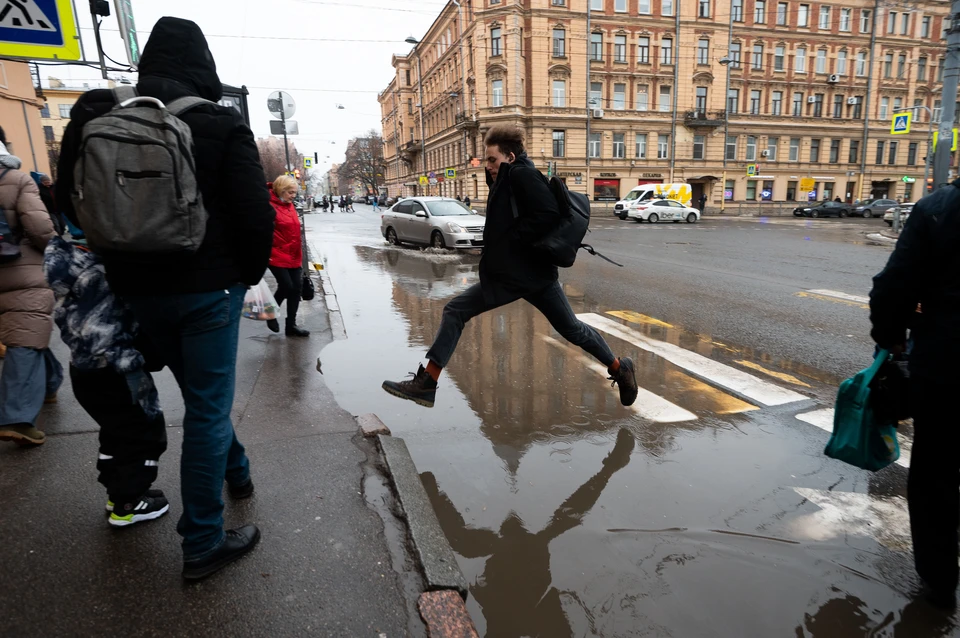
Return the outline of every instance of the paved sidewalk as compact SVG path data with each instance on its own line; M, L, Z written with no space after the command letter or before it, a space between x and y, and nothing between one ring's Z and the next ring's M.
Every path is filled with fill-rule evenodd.
M157 378L168 424L169 448L161 461L159 486L172 502L167 517L125 529L111 529L104 514L105 492L96 481L97 427L77 403L67 380L59 395L59 404L45 407L41 420L49 440L36 450L0 443L0 617L4 636L153 635L178 636L416 636L425 633L414 606L422 587L419 574L402 549L402 528L388 515L387 526L368 501L387 511L392 505L389 489L383 489L373 444L358 438L356 420L338 407L317 370L317 353L332 339L321 294L316 301L301 304L301 323L313 332L309 339L293 340L269 332L262 323L242 319L234 420L250 458L257 492L251 500L234 504L226 497L226 525L257 522L264 536L254 553L199 584L187 585L180 579L181 553L175 526L181 510L178 469L182 436L182 403L173 377L166 370ZM65 367L69 354L57 338L54 349Z

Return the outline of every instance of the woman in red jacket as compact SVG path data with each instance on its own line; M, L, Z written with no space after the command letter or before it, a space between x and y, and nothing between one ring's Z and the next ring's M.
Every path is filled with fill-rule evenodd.
M271 190L271 203L276 211L273 247L268 267L277 280L278 288L274 296L278 306L287 300L287 311L285 331L286 336L305 337L310 333L296 326L296 316L300 301L302 272L302 252L300 220L293 203L298 191L296 180L288 175L280 175L268 186ZM267 321L268 328L274 332L279 332L279 323L275 318Z

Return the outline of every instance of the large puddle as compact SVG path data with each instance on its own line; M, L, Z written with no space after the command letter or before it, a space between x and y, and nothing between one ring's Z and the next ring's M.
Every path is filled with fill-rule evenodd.
M388 247L369 228L325 226L310 235L336 290L347 338L332 343L321 352L325 379L344 408L354 414L374 412L407 443L444 529L470 585L468 605L481 633L490 636L816 636L949 636L956 626L908 597L915 587L904 498L905 469L897 466L872 476L823 457L826 433L796 419L795 414L828 406L838 379L745 347L689 333L636 312L600 307L587 289L566 289L576 312L616 322L628 333L608 337L614 350L637 361L639 384L652 396L642 411L624 408L595 362L564 342L532 307L522 301L472 320L440 384L436 407L430 410L393 398L379 389L383 379L400 379L418 366L437 330L444 302L478 280L476 255L446 256ZM772 385L798 395L798 401L764 405ZM759 389L740 383L740 373L761 381Z

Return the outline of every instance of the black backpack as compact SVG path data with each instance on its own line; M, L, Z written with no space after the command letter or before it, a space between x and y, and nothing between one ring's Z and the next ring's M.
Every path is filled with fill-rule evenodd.
M581 193L569 191L565 183L554 175L548 180L548 185L557 202L559 210L559 217L556 227L544 237L533 244L533 248L548 258L553 265L565 268L571 267L575 262L578 251L582 248L592 255L598 256L612 264L623 267L623 265L613 261L596 251L592 246L582 243L589 229L590 205L588 197ZM519 215L515 198L511 195L512 216L516 219Z

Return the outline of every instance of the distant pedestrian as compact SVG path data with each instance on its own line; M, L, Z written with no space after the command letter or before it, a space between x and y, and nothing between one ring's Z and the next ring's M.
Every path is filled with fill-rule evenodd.
M296 317L300 301L302 278L302 243L300 219L292 202L297 192L296 180L288 175L280 175L271 183L267 185L271 190L271 203L276 212L273 246L268 268L276 279L278 287L274 297L278 305L287 300L287 312L285 324L285 334L289 337L308 337L309 332L296 326ZM279 332L279 321L274 318L266 322L269 329L275 333Z
M698 200L700 211L702 215L705 212L705 208L708 197L704 194L701 194L700 198Z
M487 184L489 188L484 233L484 249L480 263L480 283L469 287L445 306L437 335L427 355L428 366L421 365L412 379L400 382L384 381L382 388L390 394L433 408L440 373L453 355L468 320L523 298L542 313L561 336L584 350L602 363L619 389L621 404L631 406L639 395L634 366L630 358L617 358L597 330L577 319L559 283L557 267L531 247L555 228L561 211L546 179L525 154L522 128L509 125L497 125L490 128L485 137Z
M347 207L347 205L345 196L341 195L339 201L339 206L340 212L345 212Z
M54 402L63 378L62 367L49 347L53 324L52 319L54 296L43 273L43 252L49 242L56 234L51 218L39 195L37 185L27 174L20 171L21 160L7 152L5 133L0 128L0 207L4 216L2 235L13 237L5 245L6 253L19 255L0 263L0 340L7 349L0 377L0 441L11 441L23 446L36 446L45 443L45 434L36 427L36 421L45 402Z
M459 194L456 196L456 200L460 202L463 202L463 200Z
M371 199L371 204L373 208L373 212L378 213L379 211L379 201L378 197L374 196Z
M842 201L840 197L838 196L836 196L834 201L837 203L842 203Z
M49 175L41 173L30 173L37 184L41 200L46 208L54 225L57 235L62 235L64 231L64 225L62 216L57 208L53 182Z
M347 208L347 212L355 212L353 206L353 197L349 195L347 195L345 199L346 207Z
M465 196L463 201L466 207L469 208L470 208L471 204L471 201L469 196Z
M261 536L254 524L224 531L222 495L225 481L232 499L251 497L254 491L249 461L231 421L235 387L240 318L246 288L260 282L270 257L275 216L253 135L238 111L218 104L224 89L203 33L194 22L165 16L157 22L141 54L137 92L169 105L182 96L205 99L177 117L190 128L195 142L196 184L205 206L206 221L202 242L194 253L152 258L131 250L101 254L112 291L129 303L143 333L162 354L180 386L185 408L180 475L183 508L177 529L183 539L183 578L193 580L207 577L252 550ZM91 120L116 108L117 90L91 90L77 101L61 147L57 201L72 223L83 226L72 206L71 194L75 196L74 165L79 162L83 129ZM158 500L144 495L135 511L156 508ZM100 188L116 187L111 175L104 174ZM94 218L90 208L79 211L87 222ZM167 193L158 186L152 192Z

